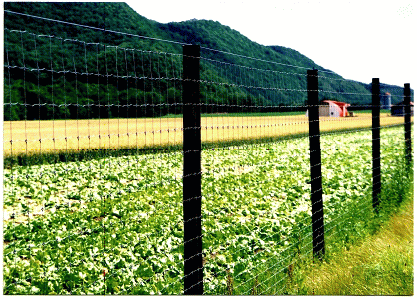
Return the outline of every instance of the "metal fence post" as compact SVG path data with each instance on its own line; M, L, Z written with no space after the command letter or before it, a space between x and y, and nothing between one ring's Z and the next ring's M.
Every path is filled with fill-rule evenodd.
M378 212L378 207L380 203L379 196L381 192L381 174L380 151L380 85L379 78L373 78L372 81L372 161L373 191L372 195L373 207L376 213Z
M404 87L404 117L405 139L405 156L407 165L410 166L410 164L412 160L412 155L411 134L411 97L410 84L405 82Z
M183 151L184 155L183 180L183 205L184 227L184 294L189 295L203 295L203 271L202 248L201 211L201 131L200 108L200 89L199 82L200 76L199 72L200 60L200 46L196 45L185 45L183 48Z
M312 213L313 248L313 255L321 260L325 254L324 231L323 204L322 197L322 186L321 163L320 137L319 118L318 84L318 70L307 70L307 77L308 103L309 127L310 153L311 181L311 191Z

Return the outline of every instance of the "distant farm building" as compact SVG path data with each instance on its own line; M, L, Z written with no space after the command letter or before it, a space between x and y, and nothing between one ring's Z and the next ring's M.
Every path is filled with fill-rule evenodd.
M391 106L391 115L394 116L404 116L405 114L405 107L402 101L401 103L394 105ZM411 106L411 115L414 115L414 103L412 102L410 102Z
M342 102L340 102L332 100L322 100L319 105L319 116L334 117L347 117L351 114L347 111L347 107L351 105L350 104ZM306 112L306 116L308 116L308 112Z

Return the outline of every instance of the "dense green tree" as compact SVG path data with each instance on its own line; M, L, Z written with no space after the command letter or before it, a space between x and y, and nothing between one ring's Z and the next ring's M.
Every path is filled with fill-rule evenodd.
M202 111L208 113L233 112L258 112L303 110L306 102L306 69L317 68L320 72L319 88L321 98L334 99L348 102L353 105L370 105L370 85L358 82L345 80L340 76L319 66L295 50L279 46L265 46L257 44L234 30L217 22L205 20L193 20L176 23L161 24L142 17L124 3L111 3L73 2L69 3L31 2L6 2L4 18L4 120L35 119L157 117L169 114L178 114L182 112L182 45L187 43L201 45L201 91ZM392 102L396 103L402 100L400 87L384 85L381 90L393 94ZM31 17L26 15L38 16L44 19Z

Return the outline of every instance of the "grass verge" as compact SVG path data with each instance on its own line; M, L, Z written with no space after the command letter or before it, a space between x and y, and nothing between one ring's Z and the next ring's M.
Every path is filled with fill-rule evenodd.
M352 246L349 250L332 253L323 263L313 263L303 266L294 277L296 279L291 289L293 293L313 295L413 295L413 192L409 192L406 198L384 224L375 233L368 236L361 242Z

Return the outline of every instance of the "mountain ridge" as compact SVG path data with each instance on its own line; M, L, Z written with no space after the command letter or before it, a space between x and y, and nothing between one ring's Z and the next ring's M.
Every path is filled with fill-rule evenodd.
M237 31L216 21L195 19L179 22L160 23L149 19L139 14L125 3L94 3L4 2L4 9L29 15L58 20L63 22L52 22L25 16L19 16L5 12L4 17L4 28L8 30L19 30L23 32L31 32L41 35L57 35L64 39L69 38L95 44L112 45L126 49L141 49L163 53L182 53L181 44L196 44L202 47L202 75L227 85L218 84L213 87L216 95L223 96L212 101L219 104L230 101L250 107L279 106L283 109L289 107L304 106L306 102L306 93L301 93L295 98L294 91L306 89L306 70L314 68L326 74L319 82L319 89L328 93L322 93L320 97L349 102L354 105L363 105L370 104L367 98L356 97L352 95L365 95L370 93L370 84L353 81L346 81L339 75L318 65L312 60L293 49L277 45L265 46L252 41ZM5 106L5 119L24 119L24 113L22 98L23 93L31 93L40 101L57 104L66 101L61 95L48 95L43 90L62 88L63 82L68 81L67 88L76 80L79 88L87 89L89 78L56 75L52 80L48 74L37 75L28 73L24 81L15 69L8 68L11 85L9 90L18 90L21 95L9 94L10 102L22 104ZM27 41L25 59L26 66L51 65L52 57L41 57L38 52L48 52L48 44L42 45L34 50ZM162 92L153 87L149 88L145 87L135 93L143 94L144 99L151 98L155 102L157 97L161 103L173 101L170 97L179 97L180 93L177 86L169 92ZM18 51L11 51L20 47L18 37L13 41L10 32L8 32L5 48L10 63L15 64L22 60ZM39 114L43 118L51 118L51 113L58 117L76 118L75 113L66 108L59 107L55 110L45 106L45 112ZM74 68L80 69L94 66L96 57L103 57L106 53L98 52L96 56L91 53L84 61L75 62ZM129 88L117 81L110 82L112 99L119 99ZM219 69L219 62L232 66L243 66L239 71L246 70L245 77L237 73L228 74ZM276 74L292 74L281 81L282 88L277 88L274 97L268 87L276 87L279 80ZM99 100L88 95L78 99L79 103L95 103ZM159 71L150 60L150 78L160 77ZM401 87L382 85L381 91L393 93ZM113 108L101 113L110 117L123 116L118 112L111 112ZM65 23L66 22L80 24L100 29L95 31ZM118 67L110 66L100 72L118 73ZM162 115L171 111L161 110L146 116ZM257 82L259 88L250 88L245 82ZM45 86L37 89L35 84L41 80ZM88 117L83 113L77 110L77 117ZM139 74L146 71L137 66ZM262 74L252 70L267 70ZM393 98L392 103L398 102L402 99ZM169 82L161 82L169 89ZM123 32L129 35L120 35L115 32ZM177 65L175 71L182 73ZM139 38L141 35L150 39ZM29 116L36 119L40 116Z

